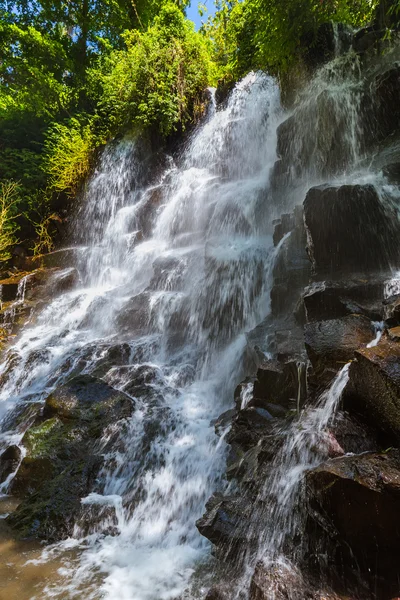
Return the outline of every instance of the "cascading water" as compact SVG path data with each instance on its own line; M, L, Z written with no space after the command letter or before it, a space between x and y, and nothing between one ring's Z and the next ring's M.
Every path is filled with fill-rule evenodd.
M317 405L304 410L288 429L281 432L283 439L281 446L277 451L271 467L271 473L267 478L254 504L262 507L252 514L252 526L248 532L249 539L257 538L256 552L250 543L241 559L245 572L239 582L235 598L244 598L256 565L260 560L265 566L278 565L288 572L295 570L308 544L302 542L307 514L307 503L304 478L307 471L317 466L328 457L328 449L331 443L326 428L334 415L344 389L349 379L349 362L339 372L328 389L322 394ZM275 594L271 589L271 600Z
M196 531L195 521L201 514L206 500L218 483L225 458L210 423L231 401L233 386L238 382L246 340L243 332L257 324L268 312L271 269L278 249L274 249L266 216L269 172L276 159L276 125L280 115L278 87L270 77L251 74L236 87L223 111L212 106L207 120L193 135L177 164L171 163L151 186L140 185L143 165L134 142L124 141L106 151L90 183L76 229L88 231L78 252L81 285L55 298L36 318L35 324L23 330L1 368L2 385L3 440L10 436L8 415L28 404L38 408L52 389L76 373L95 373L111 349L126 344L130 348L124 364L110 365L101 376L111 385L132 395L135 401L134 415L120 431L117 449L106 455L99 484L83 502L87 514L98 515L94 527L76 525L75 538L46 551L43 559L75 547L79 556L62 570L59 582L48 585L44 593L51 597L82 597L82 585L86 599L104 597L114 600L165 600L179 597L187 587L196 562L207 555L207 544ZM131 385L139 375L147 378L146 393L135 395ZM107 535L111 510L115 512L113 535ZM19 444L25 427L20 427L13 440Z

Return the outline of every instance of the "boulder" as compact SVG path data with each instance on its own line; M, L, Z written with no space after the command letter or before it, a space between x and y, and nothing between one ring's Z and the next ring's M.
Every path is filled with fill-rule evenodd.
M345 389L343 397L345 407L352 412L356 412L374 428L384 434L383 439L387 439L387 443L400 442L400 344L385 336L377 345L371 348L361 348L355 354L356 360L351 364L349 372L349 382Z
M26 454L11 485L11 492L22 500L17 509L7 520L20 536L26 538L36 537L50 541L56 541L70 536L82 510L81 498L86 496L92 490L103 461L103 456L113 443L113 436L109 436L105 447L100 441L107 427L131 415L134 406L132 401L127 395L114 389L96 378L84 375L73 379L53 392L46 400L42 416L25 433L22 443L26 450Z
M299 364L295 361L291 361L283 363L275 361L266 361L258 368L255 382L254 383L252 405L267 408L267 404L279 405L289 409L292 399L297 399L299 389L299 385L303 401L305 394L305 383L299 369Z
M400 294L394 294L388 298L383 301L385 322L388 327L395 327L400 325Z
M46 399L43 411L43 417L48 420L56 416L62 420L74 420L88 423L91 428L96 422L102 425L115 421L115 419L128 417L132 412L133 404L131 399L124 393L116 390L99 379L89 375L78 375L64 385L57 388Z
M377 278L376 280L356 279L352 279L344 282L331 281L315 282L306 288L304 292L303 300L306 313L307 321L318 321L326 319L334 319L357 313L366 315L373 320L380 321L383 317L384 308L382 302L385 285L384 280Z
M384 575L393 581L397 581L400 571L400 525L398 517L400 506L400 450L396 449L381 453L364 453L360 455L351 455L329 460L307 474L307 484L313 504L335 534L337 542L341 545L345 554L349 552L355 557L362 572L372 575L374 588L381 589L375 578Z
M313 368L315 378L319 384L327 385L342 366L353 358L356 350L372 341L375 336L375 330L370 320L362 315L349 315L343 318L320 321L314 321L305 325L304 330L304 336L306 349Z
M259 442L260 438L271 433L273 426L274 418L270 412L264 408L251 406L253 407L247 407L239 412L233 422L232 427L225 439L235 448L239 447L242 452L246 452L250 448L254 447Z
M206 505L206 513L196 522L196 526L201 534L208 539L215 545L219 547L224 546L230 546L232 549L245 542L250 542L249 536L250 532L248 526L252 505L242 497L236 496L224 496L217 494L210 498Z
M309 255L316 273L334 275L352 272L357 273L368 271L389 271L391 267L400 264L400 247L397 241L400 229L397 217L391 208L384 207L375 188L371 185L345 185L340 187L320 186L309 189L304 204L304 218L307 235Z
M19 465L22 455L21 449L17 445L12 445L7 448L0 456L0 483L3 483L7 478L10 475L16 471Z

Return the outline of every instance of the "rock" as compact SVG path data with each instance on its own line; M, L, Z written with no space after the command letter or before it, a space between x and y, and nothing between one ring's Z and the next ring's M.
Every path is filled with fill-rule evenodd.
M108 435L106 445L99 443L107 427L129 416L133 409L133 402L129 397L92 376L78 376L57 389L47 398L42 417L26 431L22 443L26 449L26 454L11 485L11 492L22 500L17 509L7 520L20 536L26 538L36 537L50 541L57 541L71 535L75 524L82 513L81 499L92 490L103 461L103 457L113 442L113 436Z
M371 348L361 348L355 354L356 360L351 364L349 372L349 382L345 389L343 397L345 406L349 411L358 413L374 428L386 435L388 442L400 442L400 344L384 337L377 345Z
M304 204L304 217L308 242L308 249L315 273L332 275L352 272L357 273L367 271L389 271L391 267L400 263L400 248L397 242L399 231L398 219L391 209L384 207L373 185L345 185L340 187L320 186L309 189Z
M355 313L364 314L373 320L382 320L384 308L382 303L382 299L384 295L385 284L383 279L370 280L356 279L343 282L327 281L313 283L305 289L303 299L306 313L307 321L318 321L326 319L333 319L343 317Z
M321 24L314 35L310 34L302 40L302 46L306 48L305 56L304 57L307 65L313 69L333 59L339 53L341 54L346 52L350 49L352 42L352 29L347 25L340 23L327 22Z
M396 449L383 453L365 453L360 455L348 456L330 460L308 473L307 482L312 499L323 518L328 520L336 532L337 541L347 550L347 544L363 573L373 572L374 588L377 583L374 577L385 575L395 581L399 574L400 544L400 525L398 517L400 506L400 450Z
M103 424L112 422L117 418L126 418L132 413L133 402L125 393L117 391L102 381L90 375L79 375L64 385L55 389L46 399L43 411L43 417L48 420L56 416L62 420L77 420L81 422L87 422L91 428L97 421Z
M262 560L256 565L250 586L249 600L340 600L340 597L331 591L315 589L311 584L306 581L298 569L289 563L286 563L282 561L263 564Z
M295 225L294 215L290 213L281 215L280 219L273 222L274 228L273 238L274 246L276 247L285 235L291 231L292 231Z
M231 596L232 586L221 584L217 586L213 586L208 592L204 600L230 600Z
M251 506L243 497L215 495L206 503L206 512L204 516L196 522L196 526L201 534L208 539L215 545L219 547L229 545L232 549L236 546L248 541L249 530L246 524L250 516Z
M353 48L356 53L360 54L364 53L375 46L377 42L383 38L385 34L385 31L376 29L370 26L371 27L365 27L359 30L354 34L353 41Z
M256 379L254 383L252 404L255 406L264 407L268 404L279 405L289 409L291 401L297 398L300 384L301 389L302 401L305 395L304 385L305 383L298 368L298 364L294 361L283 363L283 364L276 361L266 361L261 365L257 371ZM299 372L300 374L300 383L299 380Z
M116 320L116 325L119 330L124 333L130 333L134 332L138 334L147 332L148 330L150 317L150 292L144 292L129 299L129 300L120 312Z
M330 432L343 450L340 454L347 453L351 453L358 454L364 452L378 451L380 448L376 438L376 433L364 423L355 418L355 416L343 411L339 411L336 415L330 427Z
M314 375L320 385L327 385L342 366L354 357L354 352L363 345L367 344L375 338L375 330L368 318L361 315L350 315L339 319L326 320L318 322L314 321L305 325L304 332L305 346L314 371Z
M266 409L258 407L248 407L238 412L237 416L233 421L232 427L226 438L229 444L235 447L239 447L244 452L253 447L259 442L260 438L271 433L273 424L274 418Z
M14 473L18 467L20 461L22 456L21 450L18 446L12 445L7 448L0 456L0 483L4 482L10 474Z
M385 71L378 74L371 87L374 113L374 126L373 131L375 143L380 140L384 139L397 130L400 117L400 106L398 100L400 92L400 66L398 63Z
M395 342L400 342L400 326L398 326L388 330L388 334L390 339Z
M391 328L400 325L400 294L396 294L391 296L383 301L384 311L384 316L386 325Z

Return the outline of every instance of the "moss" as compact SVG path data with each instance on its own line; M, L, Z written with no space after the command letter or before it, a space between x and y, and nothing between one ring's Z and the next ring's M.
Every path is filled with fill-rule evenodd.
M23 439L23 443L28 453L30 458L37 458L45 456L50 456L58 452L61 447L67 442L73 439L73 435L70 426L63 424L59 418L55 417L43 422L43 423L28 430Z

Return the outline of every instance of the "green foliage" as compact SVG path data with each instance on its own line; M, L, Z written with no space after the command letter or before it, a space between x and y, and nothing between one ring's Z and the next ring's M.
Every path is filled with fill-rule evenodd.
M89 172L91 163L91 152L94 145L94 139L89 125L82 126L77 118L71 118L67 124L61 123L54 123L49 129L47 133L44 152L43 168L48 177L48 183L51 189L57 192L65 191L72 195L76 192L79 185Z
M211 51L210 42L203 36L195 32L191 23L187 21L176 5L167 2L152 25L145 32L133 31L126 32L123 36L126 46L124 50L112 52L92 73L91 77L101 83L101 95L98 106L100 114L106 115L111 131L129 127L142 129L154 125L164 134L169 134L179 126L184 127L188 121L193 121L201 103L201 93L215 76L215 67L210 59Z
M10 256L10 247L17 242L16 234L17 226L14 219L18 216L17 213L19 201L19 192L17 183L11 181L0 183L0 261L7 260Z
M284 71L299 58L307 43L312 45L318 28L323 23L329 21L345 23L355 26L362 26L368 24L372 18L377 5L377 0L287 0L244 0L244 2L219 0L218 9L215 16L204 25L204 30L209 37L214 40L216 47L217 59L222 62L227 76L236 78L241 76L250 69L266 69L275 73Z

